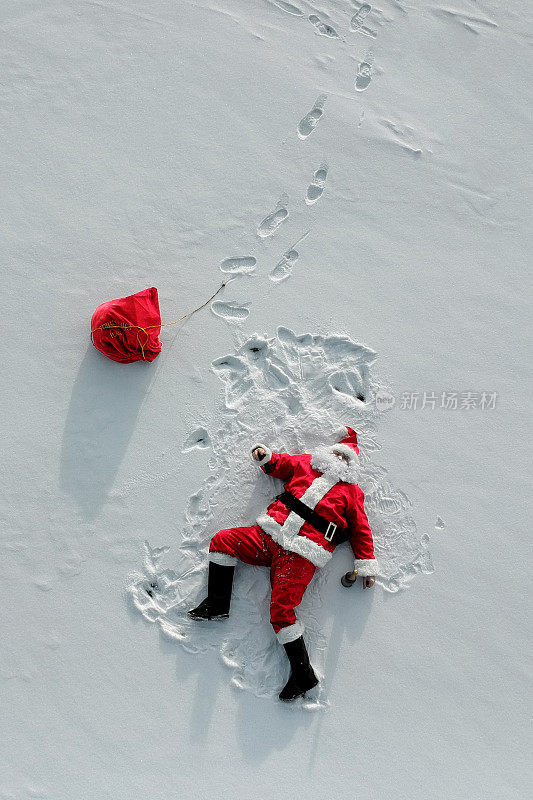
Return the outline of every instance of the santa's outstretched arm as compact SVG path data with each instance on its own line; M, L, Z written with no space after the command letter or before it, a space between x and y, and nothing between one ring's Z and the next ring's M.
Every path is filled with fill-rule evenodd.
M378 564L374 554L373 537L364 507L364 494L358 486L354 486L354 494L346 515L349 529L350 544L354 553L355 561L354 568L361 577L376 576L378 572Z
M295 456L284 453L273 453L266 445L260 444L255 444L252 448L251 454L254 462L258 464L265 473L279 479L286 481L293 475L298 463L300 456Z

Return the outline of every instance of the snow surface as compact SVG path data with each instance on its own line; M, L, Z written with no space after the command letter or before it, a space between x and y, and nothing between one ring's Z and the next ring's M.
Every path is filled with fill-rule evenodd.
M2 563L0 800L133 800L351 797L369 800L504 800L531 796L529 573L531 550L525 510L531 491L528 439L531 377L528 326L531 173L525 153L530 142L531 4L525 0L382 0L375 5L349 0L151 0L5 0L0 4L2 245L4 284ZM339 579L352 563L346 544L315 578L299 610L321 684L306 700L287 707L275 699L288 667L269 627L267 570L239 568L231 620L202 627L189 622L183 612L204 593L208 540L221 525L251 523L278 488L251 463L248 447L257 440L287 451L307 451L328 440L338 425L352 425L361 432L363 485L380 563L377 586L342 589ZM152 364L119 365L100 356L89 342L89 317L100 302L157 285L164 321L173 321L201 303L229 278L210 308L162 332L163 352ZM458 409L442 407L441 394L458 391Z

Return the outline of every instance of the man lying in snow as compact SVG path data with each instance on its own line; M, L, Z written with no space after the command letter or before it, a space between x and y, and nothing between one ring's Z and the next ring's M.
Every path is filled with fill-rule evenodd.
M223 529L212 537L209 554L208 597L188 614L196 621L228 618L234 570L237 559L249 564L270 567L271 592L271 623L279 641L285 648L291 667L291 676L278 697L283 700L293 700L318 684L318 680L311 666L302 634L305 629L294 613L317 567L323 566L331 557L336 545L349 539L355 558L355 568L363 578L363 585L366 589L374 584L378 564L374 556L372 535L364 509L364 495L357 483L358 450L356 433L350 428L343 428L340 443L318 448L315 454L292 455L272 452L264 445L254 445L251 455L265 473L284 481L284 491L257 520L257 526Z

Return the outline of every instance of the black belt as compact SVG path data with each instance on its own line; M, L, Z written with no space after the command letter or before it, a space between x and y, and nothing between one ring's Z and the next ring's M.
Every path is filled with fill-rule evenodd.
M285 491L276 498L284 503L288 508L299 516L317 530L324 535L327 540L336 546L348 540L349 537L347 528L341 527L330 521L295 497L292 493Z

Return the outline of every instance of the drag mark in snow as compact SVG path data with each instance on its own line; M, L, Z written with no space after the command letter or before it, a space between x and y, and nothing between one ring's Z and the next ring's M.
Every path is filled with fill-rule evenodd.
M358 70L355 82L355 89L358 91L364 91L370 83L372 76L372 65L371 56L367 55L365 61L359 63Z
M311 205L317 202L320 197L322 196L328 172L328 168L327 165L323 164L315 171L312 183L308 187L305 200L307 205Z
M185 441L182 448L182 453L188 452L196 448L201 449L208 449L211 445L211 440L209 434L206 429L202 427L199 427L192 432L191 432Z
M398 1L400 0L391 0L392 5L402 13L402 14L407 15L407 11L405 7Z
M249 307L252 303L239 303L235 301L216 301L211 304L211 308L214 314L230 322L243 322L249 315Z
M446 176L444 181L449 185L457 189L461 198L475 214L479 216L484 222L490 225L495 225L506 228L513 227L513 223L509 220L504 220L501 215L496 213L501 202L501 196L491 193L490 189L485 189L484 187L471 185L466 181L456 177Z
M225 259L220 265L220 268L222 272L234 274L247 274L252 272L255 270L257 262L255 258L250 256L244 257L237 257Z
M321 20L318 16L314 15L310 15L308 18L311 23L315 28L317 34L325 36L331 38L339 38L337 31L331 26Z
M420 156L423 151L419 145L419 138L414 130L411 126L386 119L377 119L378 123L393 134L392 141L399 145L406 151L415 156Z
M433 8L434 15L445 19L453 24L459 25L467 29L472 33L478 34L481 32L474 26L479 26L482 28L498 28L498 24L487 18L465 14L455 10L438 7Z
M376 391L388 388L380 385L372 373L376 353L345 335L300 335L281 327L272 338L255 334L229 355L216 359L211 366L224 388L220 427L211 433L212 453L209 476L189 498L179 545L171 552L145 544L144 567L131 577L129 592L134 604L146 620L157 623L163 633L192 653L217 648L233 673L234 684L259 696L274 697L286 679L287 662L268 621L269 588L268 569L237 565L230 619L223 624L197 624L187 617L187 611L205 597L209 541L215 532L226 527L252 524L279 491L279 483L260 472L250 461L250 447L260 440L276 451L313 452L318 445L335 441L334 432L342 425L349 425L358 431L360 450L360 484L365 494L365 506L372 528L379 567L378 584L391 593L407 587L417 574L433 572L427 534L419 537L406 494L387 482L387 470L372 459L379 448L375 424L381 418L375 402ZM342 545L343 554L336 554L326 566L318 570L297 611L306 627L311 659L319 675L324 675L327 650L324 623L332 614L336 595L331 596L324 610L322 590L326 582L337 584L350 551L348 545ZM313 709L327 704L327 688L323 681L302 704ZM176 571L162 568L163 557L168 560Z
M289 214L287 207L288 201L289 200L288 195L284 194L277 203L276 208L265 217L260 224L257 231L258 235L262 238L270 237L287 218Z
M306 139L313 131L321 118L323 114L323 108L328 95L322 94L318 96L313 107L300 121L297 127L297 132L300 139Z

